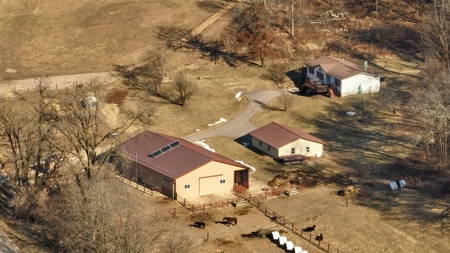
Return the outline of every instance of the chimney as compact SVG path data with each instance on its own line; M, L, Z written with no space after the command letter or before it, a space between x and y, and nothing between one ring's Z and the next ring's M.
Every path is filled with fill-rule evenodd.
M368 62L366 61L364 61L364 70L367 70L368 64Z

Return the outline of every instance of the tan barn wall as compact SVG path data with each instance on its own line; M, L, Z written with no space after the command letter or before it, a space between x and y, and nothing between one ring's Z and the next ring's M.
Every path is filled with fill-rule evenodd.
M215 161L211 161L203 166L181 177L176 180L176 192L181 196L187 198L192 197L196 197L200 195L200 182L211 182L212 188L210 194L214 193L227 192L231 191L233 187L234 181L234 170L242 170L243 168L221 163ZM225 184L220 184L220 179L225 179ZM187 184L191 185L189 189L184 189Z
M296 141L295 141L280 148L279 149L279 156L286 156L291 155L291 148L295 148L295 154L298 154L309 157L312 156L317 156L315 155L321 156L324 150L323 149L323 144L310 141L308 140L300 139ZM309 147L309 152L307 153L306 151L306 147Z
M252 146L257 149L266 154L274 158L278 158L278 150L273 147L268 148L269 145L263 142L260 142L260 140L254 137L252 137Z

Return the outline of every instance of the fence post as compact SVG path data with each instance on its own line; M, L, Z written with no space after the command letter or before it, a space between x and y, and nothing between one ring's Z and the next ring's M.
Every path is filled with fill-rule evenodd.
M183 198L183 206L186 206L186 202L185 204L186 200L186 199Z
M260 203L258 199L257 202L257 207L259 210Z
M346 198L346 207L348 207L348 198Z

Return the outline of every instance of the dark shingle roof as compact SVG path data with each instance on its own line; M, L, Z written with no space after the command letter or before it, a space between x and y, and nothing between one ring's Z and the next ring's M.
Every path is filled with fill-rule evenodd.
M368 71L361 68L357 65L346 60L333 57L329 56L322 56L318 58L305 63L308 65L314 67L319 66L328 74L332 76L341 80L358 74L363 74L374 75Z
M173 179L176 179L212 161L223 163L247 169L247 167L243 165L225 157L207 150L183 139L150 131L145 131L123 142L117 146L116 151L122 155L133 161L136 159L138 163L144 166L156 171ZM175 141L179 141L180 145L154 158L150 156L151 153Z
M311 135L296 128L280 124L273 122L261 127L249 133L253 137L275 148L280 148L299 139L303 139L318 143L325 144L325 142Z

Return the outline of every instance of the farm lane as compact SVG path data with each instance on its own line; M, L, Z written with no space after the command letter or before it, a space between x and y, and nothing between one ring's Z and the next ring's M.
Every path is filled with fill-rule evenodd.
M253 92L249 93L245 93L244 96L248 98L249 102L246 108L239 114L234 118L230 120L218 127L198 133L183 137L186 140L193 142L206 138L217 136L224 136L229 137L236 138L240 137L257 128L249 120L262 108L261 103L265 104L271 101L279 96L280 92L276 90L265 90L263 91Z
M65 75L45 77L45 81L51 89L61 89L66 88L72 86L76 84L88 84L93 82L97 83L104 84L110 83L114 81L118 78L113 73L107 72L102 72L98 73L85 73L81 74ZM35 89L37 83L36 82L40 78L30 78L32 79L12 80L0 80L0 94L7 96L11 96L14 91L25 91Z

